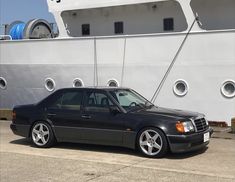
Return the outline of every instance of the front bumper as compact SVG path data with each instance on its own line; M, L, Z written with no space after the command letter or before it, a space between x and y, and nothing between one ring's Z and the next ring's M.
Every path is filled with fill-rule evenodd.
M11 129L14 134L25 137L29 137L30 125L25 125L13 124L13 122L10 126Z
M209 141L205 142L204 141L204 134L209 132L210 133L210 137L213 133L213 129L211 128L206 129L208 130L199 133L195 133L187 135L169 135L167 136L168 138L170 148L173 153L184 152L197 150L203 148L209 144Z

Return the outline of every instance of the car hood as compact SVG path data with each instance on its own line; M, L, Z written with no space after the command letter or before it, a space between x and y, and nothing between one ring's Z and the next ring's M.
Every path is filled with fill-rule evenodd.
M137 112L142 114L146 114L159 115L157 116L161 115L162 116L175 118L180 119L186 119L193 118L201 116L203 116L203 114L195 112L180 110L176 109L172 109L159 107L154 106L148 109L143 109L135 112Z

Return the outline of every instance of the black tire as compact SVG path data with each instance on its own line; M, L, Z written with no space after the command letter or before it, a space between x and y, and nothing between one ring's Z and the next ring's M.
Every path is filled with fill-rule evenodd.
M53 130L52 129L50 125L46 122L42 121L38 121L37 123L36 121L32 127L30 134L30 138L32 142L36 147L41 148L48 148L54 145L56 141ZM41 132L41 127L43 128Z
M136 142L138 150L145 156L151 158L161 158L165 156L168 151L168 143L165 135L160 129L152 127L148 127L143 129L138 133ZM147 139L146 132L148 133L150 137L148 138ZM152 149L152 154L151 151L151 147ZM149 149L150 147L150 151Z

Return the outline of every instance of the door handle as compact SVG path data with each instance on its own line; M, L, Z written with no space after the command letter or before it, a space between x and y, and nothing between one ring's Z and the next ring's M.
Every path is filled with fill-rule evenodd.
M91 119L91 116L89 115L82 115L81 117L85 119Z
M52 113L48 113L47 116L56 116L56 114Z

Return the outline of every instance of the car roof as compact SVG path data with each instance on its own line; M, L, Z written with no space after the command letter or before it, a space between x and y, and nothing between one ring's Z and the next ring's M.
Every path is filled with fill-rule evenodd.
M105 91L118 90L128 90L131 88L121 87L107 87L109 86L103 87L96 87L92 86L90 87L80 87L64 88L59 89L56 91L60 91L73 90L101 90Z

